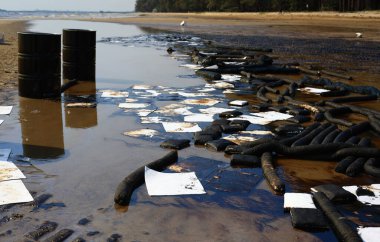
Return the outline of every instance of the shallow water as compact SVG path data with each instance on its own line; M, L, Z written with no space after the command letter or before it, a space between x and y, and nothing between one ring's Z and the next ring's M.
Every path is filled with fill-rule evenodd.
M68 109L59 101L19 98L12 113L2 125L2 142L0 148L13 148L12 160L21 160L15 155L22 155L32 158L31 163L17 161L16 163L27 177L24 181L29 190L39 195L47 193L54 195L38 209L16 205L1 214L22 213L25 218L2 224L2 230L13 230L12 234L6 237L7 241L21 240L22 236L47 220L58 222L58 229L68 228L76 231L70 239L80 236L90 241L104 241L113 233L121 234L124 241L327 241L335 241L332 232L308 233L292 228L289 215L283 212L283 197L273 195L262 176L262 169L234 169L229 166L229 159L222 153L217 153L198 147L191 147L180 151L178 165L184 169L195 171L207 191L207 195L160 197L148 197L144 184L134 192L130 207L114 206L113 198L116 187L123 178L137 168L168 153L158 146L161 139L139 139L123 136L122 132L150 127L163 132L161 125L141 125L136 115L124 113L117 105L119 101L105 100L92 91L90 98L98 100L97 108ZM193 71L178 67L182 62L170 58L163 47L123 46L98 42L97 49L96 89L106 89L125 90L135 84L160 85L176 88L200 86L205 81L193 77ZM354 181L332 173L333 164L285 159L278 162L280 175L286 181L288 191L308 191L310 186L332 181L344 184L368 183L376 181L365 176ZM97 30L97 39L115 36L132 36L144 34L142 30L134 26L113 24L70 21L46 20L33 22L30 31L61 32L61 28L84 28ZM92 221L86 226L77 225L78 220L86 217ZM168 101L157 101L154 105L163 106L172 103ZM173 137L191 138L191 134L177 134ZM91 236L85 235L92 231L99 231L99 235ZM238 95L228 95L232 98Z
M135 46L126 47L118 45L111 45L104 43L98 42L96 46L97 55L96 62L96 84L98 89L103 89L107 88L116 89L122 89L130 86L134 84L144 83L150 85L161 85L175 87L183 87L191 85L198 85L204 82L199 79L185 78L178 78L177 75L192 74L194 73L178 67L178 62L168 57L165 51L161 49L142 47L133 47ZM134 25L124 25L118 24L80 21L60 20L37 20L32 22L29 31L53 33L62 33L63 28L88 29L96 30L97 34L97 42L103 38L117 36L130 37L146 33Z

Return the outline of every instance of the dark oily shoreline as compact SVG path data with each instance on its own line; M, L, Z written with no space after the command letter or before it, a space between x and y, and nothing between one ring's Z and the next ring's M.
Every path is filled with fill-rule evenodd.
M279 57L278 63L287 63L298 62L308 66L320 67L328 71L333 71L342 72L354 77L355 81L351 82L354 85L359 82L368 85L380 86L376 80L380 78L379 62L377 54L380 50L378 42L355 38L353 33L351 38L316 36L303 35L300 28L300 35L289 34L268 36L264 33L257 32L247 29L245 34L234 33L240 31L244 31L245 27L237 26L230 26L226 25L213 27L187 27L181 28L167 25L153 26L145 24L138 24L145 30L149 32L166 31L170 33L187 34L192 34L219 44L240 47L247 47L254 46L258 48L272 48L276 56ZM297 32L297 26L295 26L291 33ZM335 31L333 27L331 31ZM206 30L210 28L210 32Z
M332 126L327 122L320 126L320 122L325 119L319 115L332 110L325 107L326 103L331 106L336 107L335 103L355 102L369 100L376 100L380 95L380 90L371 86L353 86L337 80L335 78L353 80L349 75L324 70L320 67L316 71L311 68L307 70L299 68L300 63L276 64L277 58L270 57L272 50L268 48L215 45L211 41L206 41L202 44L194 42L192 37L173 34L167 37L161 36L157 39L167 40L169 44L167 51L170 55L177 52L190 54L193 64L198 65L195 73L203 77L211 86L222 79L223 74L242 74L242 79L225 84L225 89L241 90L250 89L257 92L257 97L263 102L276 106L284 106L294 114L302 114L297 118L293 117L291 122L300 123L309 123L310 127L316 125L313 131L299 132L300 137L286 138L276 137L272 140L264 139L241 144L233 153L261 157L263 172L269 184L276 194L283 194L286 190L285 185L277 175L274 165L276 158L271 154L290 156L296 159L317 160L333 160L337 161L345 157L353 156L362 158L355 160L347 169L346 174L351 177L360 175L366 162L375 169L369 174L379 178L375 171L380 157L380 151L376 146L372 148L370 143L359 142L358 147L353 139L360 140L356 136L368 131L372 128L377 133L377 124L380 120L370 118L369 122L365 121L355 124L334 119L331 114L324 114L327 121L352 127L347 128ZM228 134L243 131L247 128L232 123L238 120L243 113L236 113L236 120L232 121L225 119L215 120L211 125L206 127L195 136L195 143L204 144L208 147L213 147L214 152L227 150L228 144L222 146L222 140L218 140L222 133ZM322 97L344 96L357 93L362 95L344 98L328 99L321 101L308 102L293 100L301 94L297 89L306 87L310 88L317 87L328 88L325 93L333 93ZM335 224L334 231L338 237L346 236L345 233L357 233L347 224ZM379 115L376 110L363 109L354 106L344 108L345 112L357 112L370 117ZM340 216L338 211L333 215L324 210L330 221L334 221ZM337 129L335 137L329 139L330 132ZM314 77L302 76L304 72L314 74ZM265 96L267 91L272 92L271 99ZM292 80L278 75L278 74L291 76ZM326 75L335 77L333 82ZM124 189L129 189L127 184ZM312 117L306 117L313 113ZM237 146L230 143L229 146ZM313 119L318 122L312 123ZM120 192L120 185L119 190L115 196ZM261 74L271 74L266 76ZM288 105L284 104L287 100ZM110 39L106 41L114 41Z

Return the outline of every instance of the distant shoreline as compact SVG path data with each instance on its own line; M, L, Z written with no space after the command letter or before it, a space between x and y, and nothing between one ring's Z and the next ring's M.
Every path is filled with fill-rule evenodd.
M303 12L291 13L287 12L283 13L274 12L268 13L217 13L213 12L201 13L133 13L133 16L96 18L91 17L87 18L71 17L63 18L57 17L47 18L43 16L36 16L32 18L22 19L0 19L0 26L1 32L5 32L5 36L6 44L0 45L0 83L0 87L14 87L17 82L17 32L26 30L28 20L41 19L57 19L107 22L125 24L129 24L161 30L179 32L189 34L244 36L255 36L259 35L272 36L284 36L309 39L318 38L324 39L335 38L341 38L356 41L355 34L357 31L363 33L363 37L362 41L369 41L380 42L380 11L372 11L368 12L347 13L329 12ZM184 20L187 26L182 27L178 24Z
M238 34L243 36L256 35L262 32L269 36L273 35L296 36L300 36L300 32L306 38L313 38L317 37L326 38L343 38L352 39L356 32L360 32L364 33L365 40L372 41L380 41L380 11L369 11L367 12L348 13L332 12L288 12L280 13L276 12L256 13L237 13L233 12L229 13L224 12L220 13L211 12L199 13L136 13L136 17L122 18L83 19L83 20L129 24L133 24L144 27L148 27L170 31L213 35L218 34L234 35ZM186 26L181 29L179 25L182 21L186 21Z
M306 17L304 16L313 17L330 17L353 18L380 18L380 11L369 11L347 12L321 11L316 12L255 12L192 12L186 13L176 12L160 13L156 13L136 12L137 15L141 17L143 16L148 17L156 17L160 16L171 17L185 16L189 17L212 18L218 17L226 19L237 19L235 20L243 19L262 18L271 17L283 19L283 18Z

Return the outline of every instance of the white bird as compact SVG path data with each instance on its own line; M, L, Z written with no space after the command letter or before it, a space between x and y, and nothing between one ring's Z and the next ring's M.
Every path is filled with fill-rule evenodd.
M363 36L363 34L359 32L357 33L356 34L356 38L362 38Z
M184 21L183 20L180 24L180 26L185 26L186 22Z

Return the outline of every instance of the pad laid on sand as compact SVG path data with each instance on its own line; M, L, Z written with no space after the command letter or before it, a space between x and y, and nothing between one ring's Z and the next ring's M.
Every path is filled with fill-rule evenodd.
M9 161L0 161L0 181L14 180L19 179L26 178L24 175L18 168L15 164Z
M316 208L312 199L312 195L311 194L303 193L285 193L284 196L284 208L285 210L289 210L291 208L305 208L314 209Z
M200 112L206 114L219 114L225 112L234 111L235 109L220 108L218 107L209 107L211 108L203 109L199 109Z
M182 101L183 104L196 105L212 106L220 102L219 100L208 98L204 98L202 99L189 99Z
M380 205L380 184L371 184L373 185L365 186L343 186L343 190L344 189L351 193L355 195L360 202L367 205ZM358 192L360 188L365 191L367 191L367 194L362 194L358 193Z
M316 94L316 95L320 95L322 93L329 92L330 90L318 88L306 87L304 88L297 89L302 92Z
M25 176L13 162L7 160L11 152L11 149L0 149L0 158L1 156L0 165L0 205L19 203L34 201L31 195L20 179L26 178Z
M200 114L194 113L196 114L186 116L184 117L184 121L187 122L210 122L214 121L213 114Z
M159 134L156 130L150 129L141 129L139 130L123 132L125 136L136 137L151 137L155 136Z
M13 108L13 106L0 106L0 115L9 115L11 112Z
M119 106L119 108L134 109L136 109L145 108L149 106L149 104L143 103L120 103Z
M201 128L195 123L189 123L177 122L179 123L173 122L163 122L162 124L166 132L196 132L201 131Z
M4 181L0 182L0 205L29 202L33 201L33 197L30 194L21 180L10 180L8 181Z
M145 181L149 196L181 195L198 194L204 194L206 193L202 185L196 176L194 172L180 173L166 173L158 172L147 167L145 167Z
M102 93L101 97L104 98L117 98L128 97L129 95L129 93L128 92L124 92L108 90L104 90Z
M358 229L358 233L363 240L363 241L368 242L375 242L379 241L380 235L380 227L359 227Z
M294 117L291 115L282 113L273 111L267 111L269 112L252 113L251 114L255 116L259 117L272 121L284 120Z

